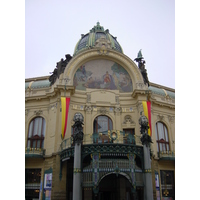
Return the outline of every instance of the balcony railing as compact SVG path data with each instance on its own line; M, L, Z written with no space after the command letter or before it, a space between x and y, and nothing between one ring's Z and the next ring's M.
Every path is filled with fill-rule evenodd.
M175 160L175 152L173 151L161 151L159 152L158 153L158 158L162 160Z
M84 134L83 141L82 145L95 144L123 144L142 145L141 141L140 140L140 136L130 135L131 134L126 134L122 131L109 131L105 133L104 132L102 133ZM62 141L61 145L60 146L60 150L62 151L71 147L72 145L73 147L73 141L72 137L71 137Z
M42 148L26 148L25 151L25 157L42 157L46 154L45 153L46 150Z

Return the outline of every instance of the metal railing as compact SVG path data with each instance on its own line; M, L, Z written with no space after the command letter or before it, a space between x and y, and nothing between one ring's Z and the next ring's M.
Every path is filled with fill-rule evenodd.
M158 153L158 158L163 159L174 159L175 157L175 152L173 151L168 151L170 150L166 151L162 151L156 153Z
M84 133L82 145L95 144L129 144L142 146L142 144L140 140L140 136L131 135L126 134L122 131L115 132L113 131L113 132L107 133L109 134L101 133L85 134ZM72 137L71 137L62 141L62 142L60 145L60 150L62 151L69 148L73 146L73 141ZM113 134L116 133L116 135Z
M44 156L45 154L45 152L46 150L42 148L25 148L25 156Z

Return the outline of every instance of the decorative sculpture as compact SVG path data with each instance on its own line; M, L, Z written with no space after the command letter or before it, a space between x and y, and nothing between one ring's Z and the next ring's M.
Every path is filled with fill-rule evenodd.
M137 58L134 59L134 61L138 62L138 68L139 68L141 73L143 77L144 82L146 85L147 83L149 88L149 83L149 82L147 74L147 70L145 68L145 62L146 64L145 60L142 59L144 59L142 55L141 50L138 52Z
M66 57L65 61L63 58L58 62L57 63L56 67L53 72L50 72L50 74L52 74L49 78L50 83L52 83L49 85L53 85L56 81L57 78L59 78L60 74L64 73L65 68L67 64L68 64L72 57L70 54L66 54L65 57Z
M72 136L74 144L75 143L81 143L83 139L83 126L82 128L83 122L83 115L80 113L76 113L74 116L74 117L73 121L75 122L73 126L72 127L74 128L74 132Z
M148 124L148 120L146 116L141 116L139 119L139 123L141 127L140 130L141 135L142 133L141 141L143 145L146 144L144 145L149 146L150 143L152 143L151 137L148 135L148 128L149 128Z
M152 180L151 167L150 150L150 143L152 143L152 141L150 135L148 135L148 128L149 128L148 124L148 120L146 116L141 116L139 120L139 123L141 127L140 131L142 135L141 140L141 141L143 145L144 164L144 179L145 183L144 190L144 199L147 200L153 200L153 191Z

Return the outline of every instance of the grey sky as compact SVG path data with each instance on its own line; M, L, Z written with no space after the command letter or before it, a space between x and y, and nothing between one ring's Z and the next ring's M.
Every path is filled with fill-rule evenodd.
M155 83L163 85L168 87L175 88L175 4L174 0L128 0L108 0L95 1L93 0L87 0L83 1L77 0L70 1L66 0L25 0L25 78L28 78L49 75L49 72L52 72L56 66L56 63L68 53L73 55L75 46L82 34L86 34L99 21L101 26L109 30L112 35L117 37L118 41L122 47L125 54L133 60L137 57L138 50L142 49L142 53L146 63L146 67L148 74L149 81Z

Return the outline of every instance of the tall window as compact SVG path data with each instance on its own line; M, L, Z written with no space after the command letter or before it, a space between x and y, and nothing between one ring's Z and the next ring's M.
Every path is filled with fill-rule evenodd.
M93 125L93 131L94 143L109 143L110 141L109 137L108 136L108 130L112 130L113 128L112 120L109 117L105 116L99 116L95 118Z
M46 123L44 118L40 117L37 117L35 118L30 122L28 136L27 147L30 148L35 148L40 149L38 148L43 148L44 144L45 131L46 127Z
M167 128L164 123L160 122L157 122L155 126L155 130L156 136L157 146L158 152L167 151L169 151L169 144L168 133Z

